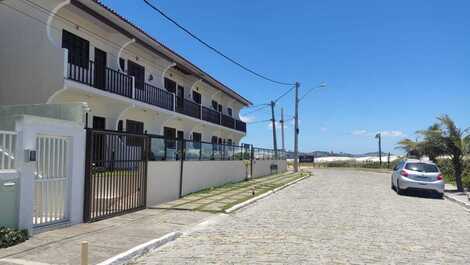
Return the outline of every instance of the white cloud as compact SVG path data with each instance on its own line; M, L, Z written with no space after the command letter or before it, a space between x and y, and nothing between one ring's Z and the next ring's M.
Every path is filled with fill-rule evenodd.
M406 136L402 131L396 130L391 130L389 131L384 131L380 132L383 138L384 137L402 137ZM379 132L373 133L363 129L359 129L361 130L354 130L352 133L352 135L359 136L370 136L370 137L374 136Z
M240 115L240 120L246 123L249 123L255 121L255 117L253 116L246 116Z
M387 137L403 137L406 135L401 131L394 130L392 131L385 131L381 132L382 136Z
M279 122L274 123L276 124L276 128L279 129L281 129L281 123ZM268 122L267 127L269 128L267 129L272 129L272 122ZM287 124L284 124L284 127L285 129L288 128Z
M352 133L353 135L358 136L363 136L368 135L368 131L367 130L363 130L364 129L360 130L354 130Z

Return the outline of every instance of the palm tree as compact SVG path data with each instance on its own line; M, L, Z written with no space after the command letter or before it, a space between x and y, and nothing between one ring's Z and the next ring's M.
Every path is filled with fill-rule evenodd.
M417 143L417 149L423 154L429 157L430 161L437 162L437 157L446 154L446 150L442 140L442 132L440 128L440 124L436 123L429 127L428 129L424 130L417 131L417 134L423 135L423 141Z
M464 190L462 183L463 163L464 155L469 152L470 140L470 135L465 135L465 131L460 130L462 129L457 128L453 120L447 115L444 115L438 118L439 122L436 132L434 134L436 144L443 147L446 154L450 156L452 164L458 192Z
M398 148L399 148L403 150L407 153L407 156L414 156L421 157L422 155L421 151L419 149L419 142L406 138L406 139L401 140L398 144Z

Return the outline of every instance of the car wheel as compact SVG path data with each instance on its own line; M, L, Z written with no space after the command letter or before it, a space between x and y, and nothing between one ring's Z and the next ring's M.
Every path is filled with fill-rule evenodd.
M439 192L437 192L436 198L441 199L444 197L444 194Z
M404 194L404 190L400 188L399 178L398 180L397 178L397 183L396 190L397 194L402 195Z

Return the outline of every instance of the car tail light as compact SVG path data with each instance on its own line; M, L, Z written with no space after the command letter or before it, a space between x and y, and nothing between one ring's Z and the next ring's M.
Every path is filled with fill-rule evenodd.
M400 175L406 177L408 177L409 174L405 171L403 169L401 172L400 170Z
M443 176L444 175L440 174L437 176L437 180L443 180Z

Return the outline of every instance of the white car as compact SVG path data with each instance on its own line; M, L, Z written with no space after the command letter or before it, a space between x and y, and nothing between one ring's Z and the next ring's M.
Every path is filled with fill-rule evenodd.
M411 159L399 162L393 169L393 173L391 179L391 186L397 193L401 195L407 190L428 190L436 192L441 199L444 193L444 183L443 176L436 164L430 161L412 160Z

